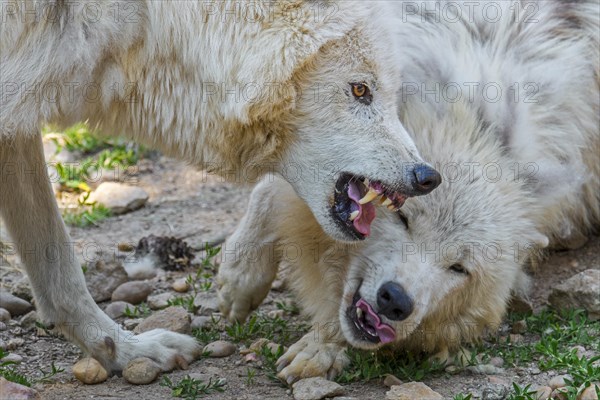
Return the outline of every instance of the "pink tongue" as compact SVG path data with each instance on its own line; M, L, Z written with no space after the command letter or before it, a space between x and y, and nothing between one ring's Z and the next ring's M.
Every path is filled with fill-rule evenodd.
M394 341L395 337L395 330L390 326L386 324L381 322L381 320L377 314L373 310L369 304L361 298L357 303L355 307L361 308L366 314L366 319L368 323L374 327L382 343L385 344Z
M376 217L376 213L375 206L371 202L363 205L359 204L359 201L361 197L360 191L355 182L349 182L348 194L349 198L355 202L354 206L357 208L352 207L352 211L358 210L359 214L353 222L353 224L356 230L365 236L370 236L370 226L372 222Z

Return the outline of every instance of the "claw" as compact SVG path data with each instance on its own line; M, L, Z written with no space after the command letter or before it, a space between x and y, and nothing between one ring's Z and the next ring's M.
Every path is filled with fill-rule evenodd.
M282 371L288 364L289 366L289 362L290 361L284 360L280 362L277 362L277 371L278 373Z

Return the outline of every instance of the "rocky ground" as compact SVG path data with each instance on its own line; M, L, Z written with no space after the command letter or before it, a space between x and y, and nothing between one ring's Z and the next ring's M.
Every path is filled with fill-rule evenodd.
M120 214L86 228L70 227L77 255L82 261L90 290L103 309L128 329L140 331L162 325L195 335L200 342L209 346L210 354L182 370L165 375L173 387L162 377L157 378L150 362L133 368L123 376L105 377L86 360L75 365L83 356L77 348L36 325L37 316L31 304L30 292L21 272L19 261L8 248L0 258L1 304L10 312L0 311L0 346L6 355L0 362L13 361L12 369L25 377L40 397L46 399L117 399L164 399L178 393L184 398L186 381L196 394L187 398L242 399L323 398L383 399L387 399L445 398L475 398L492 399L517 398L512 384L531 385L546 395L567 384L563 375L572 370L567 364L548 366L532 349L543 337L580 323L573 331L585 330L585 335L559 338L575 354L588 361L599 354L599 323L582 322L572 313L573 320L557 319L561 325L543 327L538 319L512 314L496 335L479 346L479 366L439 369L428 367L418 361L403 364L393 371L397 377L366 379L386 369L357 358L352 370L357 374L343 376L339 384L309 381L290 388L273 379L272 364L279 345L289 345L307 329L282 281L278 281L252 325L233 327L220 320L213 281L218 256L211 258L203 251L206 241L217 245L231 232L244 212L250 188L236 186L167 158L156 155L140 162L135 174L128 176L125 183L135 188L132 198L117 199ZM598 285L600 270L600 238L593 238L581 249L553 254L536 269L531 301L536 314L545 309L551 294L563 302L588 303L597 308L599 300L589 293L577 293L587 284ZM140 238L150 236L183 238L189 248L174 240L181 270L152 270L131 268L130 259ZM583 272L569 287L557 292L569 279ZM0 224L0 239L5 243L11 242ZM398 385L412 378L425 383ZM129 381L153 381L144 385L132 385ZM0 381L0 393L12 384ZM598 363L593 363L589 373L598 373ZM594 399L592 391L588 390L582 399ZM382 365L387 365L384 358L372 358ZM93 386L80 381L103 381ZM199 387L199 382L212 383L208 388ZM173 303L177 308L159 312Z

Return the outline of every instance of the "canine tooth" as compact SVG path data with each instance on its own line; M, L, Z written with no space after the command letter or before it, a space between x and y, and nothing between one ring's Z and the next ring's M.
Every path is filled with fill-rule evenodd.
M370 182L368 178L366 178L363 180L363 184L368 187Z
M385 197L385 196L381 199L385 201L382 202L382 205L387 207L388 206L392 204L392 200L388 198Z
M352 212L350 215L349 219L350 221L354 221L358 216L359 214L359 210L355 210L357 211Z
M359 200L359 204L365 204L370 202L380 195L374 190L370 188L368 192L366 193L364 197Z
M396 207L392 204L391 204L387 206L388 209L392 211L396 211Z
M362 318L363 314L363 310L360 308L356 308L356 314L359 319Z

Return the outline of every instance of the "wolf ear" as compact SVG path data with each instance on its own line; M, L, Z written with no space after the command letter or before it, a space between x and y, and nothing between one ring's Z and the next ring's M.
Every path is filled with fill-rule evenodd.
M221 72L227 75L226 81L247 86L254 95L243 94L237 101L226 104L223 111L226 119L248 124L253 122L275 119L280 113L293 109L297 89L292 76L306 66L326 43L342 38L355 26L366 20L369 9L357 2L309 1L275 2L268 12L270 20L262 24L244 37L245 43L236 47L235 62L231 64L239 67Z

